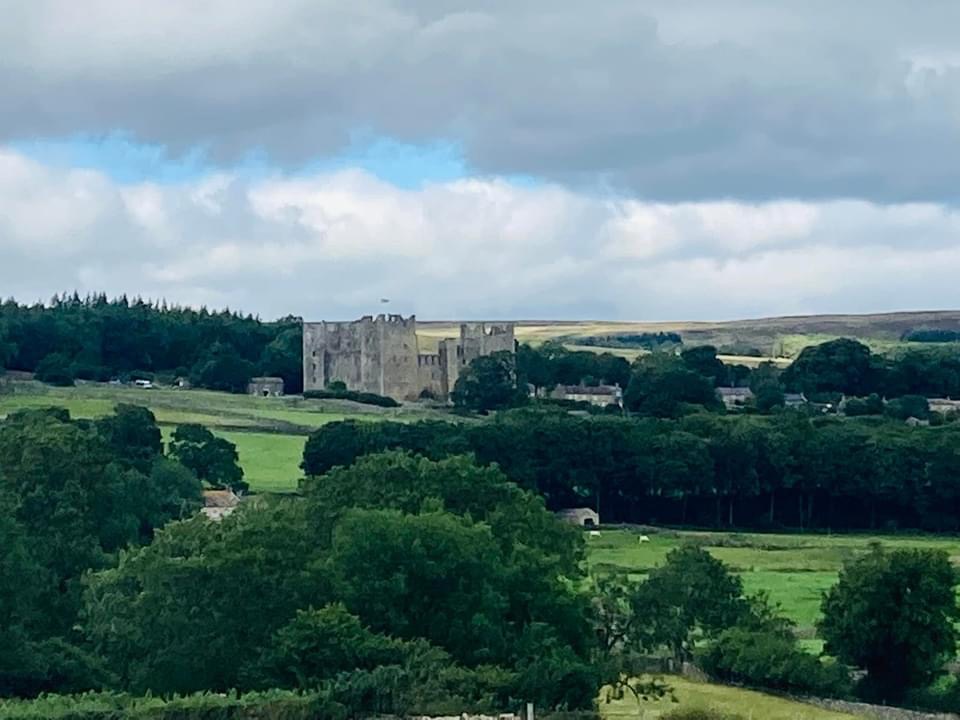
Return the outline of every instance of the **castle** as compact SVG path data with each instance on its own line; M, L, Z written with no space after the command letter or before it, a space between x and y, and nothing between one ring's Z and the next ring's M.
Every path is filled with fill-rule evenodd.
M461 323L459 338L440 340L438 353L422 353L419 348L415 316L405 319L400 315L366 316L354 322L303 322L304 391L324 389L332 381L342 381L349 390L374 393L400 400L414 400L425 397L447 399L463 369L475 358L501 351L515 352L514 328L512 324Z

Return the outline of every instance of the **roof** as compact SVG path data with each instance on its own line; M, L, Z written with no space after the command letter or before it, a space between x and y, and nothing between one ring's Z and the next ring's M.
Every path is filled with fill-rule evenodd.
M572 519L593 518L598 518L599 514L594 510L590 508L570 508L561 510L556 513L560 517Z
M251 383L284 383L283 378L279 377L269 376L262 377L255 377L251 378Z
M601 385L596 386L574 385L560 385L557 389L566 394L587 395L616 395L620 394L621 390L619 386Z
M723 397L753 397L754 394L749 387L720 387L716 389L717 394Z
M231 490L203 490L204 507L208 508L231 508L237 506L241 499Z

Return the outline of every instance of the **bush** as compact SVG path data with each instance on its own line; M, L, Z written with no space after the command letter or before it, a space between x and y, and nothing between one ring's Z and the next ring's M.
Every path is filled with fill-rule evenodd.
M0 720L279 720L343 720L347 714L345 708L319 693L302 694L280 691L242 695L205 693L167 699L156 697L136 697L123 694L105 693L90 693L72 696L49 695L33 701L15 700L0 701Z
M671 711L661 717L661 720L743 720L743 716L738 714L730 713L714 708L691 707L689 708L679 708Z
M734 627L723 632L697 656L704 672L720 680L785 691L813 694L821 696L847 696L851 691L847 670L833 662L824 662L800 648L792 634L740 627Z
M43 358L38 364L36 368L35 375L36 379L42 382L56 386L67 387L74 385L74 376L70 361L66 356L58 353L52 353Z
M303 393L304 398L309 399L331 399L348 400L365 404L388 408L399 407L401 404L392 398L372 393L354 391L343 389L335 389L332 382L330 388L323 390L310 390Z

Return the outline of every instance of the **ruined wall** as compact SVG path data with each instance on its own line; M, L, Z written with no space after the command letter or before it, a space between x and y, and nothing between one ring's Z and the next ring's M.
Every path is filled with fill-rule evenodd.
M367 316L357 321L341 323L331 322L303 323L304 390L323 389L332 381L342 381L348 389L379 394L402 399L416 397L419 393L419 373L415 318L404 319L398 315L382 316Z
M514 352L514 326L510 324L490 324L476 323L460 325L460 338L441 340L438 354L419 354L415 316L405 319L398 315L366 316L355 322L326 322L304 323L303 336L304 390L324 389L331 381L341 381L351 390L380 394L402 400L416 400L425 389L437 399L445 399L453 389L461 370L477 357L500 351Z
M445 399L447 395L447 379L444 358L439 354L420 354L418 359L419 365L419 379L418 383L421 389L419 394L427 393L431 397L435 399Z
M460 327L460 338L456 341L445 341L448 355L448 374L449 390L452 392L460 372L476 358L502 351L513 353L515 349L514 324L510 323L463 323ZM442 351L445 346L441 344Z

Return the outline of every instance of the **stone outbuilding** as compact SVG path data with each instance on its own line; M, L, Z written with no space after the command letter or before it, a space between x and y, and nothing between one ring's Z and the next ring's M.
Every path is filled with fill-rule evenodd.
M248 394L259 397L280 397L284 395L284 382L282 378L276 377L253 377L248 386Z
M600 526L600 518L599 513L590 508L571 508L559 511L556 514L559 519L582 527L594 528Z

